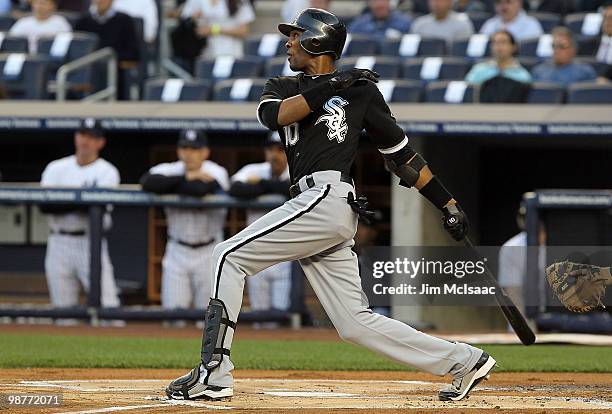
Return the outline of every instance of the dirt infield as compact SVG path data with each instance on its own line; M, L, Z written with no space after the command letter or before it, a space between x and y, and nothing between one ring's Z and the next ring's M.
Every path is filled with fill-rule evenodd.
M565 412L602 413L612 411L612 374L578 374L504 373L496 374L474 391L467 401L456 403L439 402L435 398L445 379L419 373L391 372L244 371L236 371L235 395L231 400L220 402L175 402L166 400L163 389L169 380L185 372L177 370L75 369L8 369L0 371L0 395L37 395L62 394L63 402L60 407L46 408L19 408L3 406L0 411L14 413L107 413L128 411L132 413L199 413L233 409L241 412L274 413L294 412L324 414L337 412L386 413L426 412L447 413L496 413L501 412L560 413Z

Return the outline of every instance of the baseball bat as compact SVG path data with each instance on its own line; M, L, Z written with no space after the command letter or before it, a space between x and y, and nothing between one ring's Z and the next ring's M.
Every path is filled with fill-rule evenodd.
M534 343L536 338L534 333L517 307L504 289L500 286L492 272L483 260L486 275L495 288L495 297L506 319L512 327L518 337L524 345L530 345ZM467 236L464 240L465 245L472 250L477 257L483 258Z

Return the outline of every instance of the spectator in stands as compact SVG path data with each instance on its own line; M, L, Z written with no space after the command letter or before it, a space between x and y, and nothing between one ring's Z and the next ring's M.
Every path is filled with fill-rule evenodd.
M82 13L86 11L88 2L87 0L59 0L58 9L62 11L66 11Z
M467 13L472 12L487 12L488 10L486 4L479 0L456 0L454 6L454 10L459 12L463 12Z
M144 28L144 38L146 42L151 44L156 40L159 28L158 13L157 3L153 0L114 0L113 4L113 8L134 18L140 18L143 20Z
M500 30L507 30L512 33L516 40L520 41L531 38L536 38L543 34L542 27L537 19L528 15L522 7L522 0L495 0L496 8L496 15L485 22L480 31L481 33L490 35Z
M10 0L0 0L0 15L7 14L11 11L12 5Z
M392 8L389 0L368 0L369 11L358 17L347 27L350 34L363 34L368 35L378 40L383 40L388 37L398 37L410 31L411 22L411 18Z
M599 81L608 81L612 80L612 2L607 2L602 11L604 19L602 25L602 35L599 41L596 57L597 61L603 64L599 72Z
M491 48L493 59L476 64L469 72L466 76L465 80L472 84L480 84L494 77L499 76L505 77L520 82L527 83L531 83L532 78L528 70L523 67L515 57L518 49L514 36L508 30L501 30L492 35L491 40Z
M37 42L39 38L47 36L51 37L64 32L71 32L72 28L68 21L62 16L55 14L57 7L57 0L32 0L33 15L22 17L13 24L9 31L11 36L28 37L29 49L30 53L37 53Z
M207 38L207 44L202 54L208 58L212 58L223 55L229 55L237 57L243 57L243 40L249 33L249 24L255 20L255 13L250 3L245 0L187 0L181 14L182 18L192 18L198 22L197 31L198 35Z
M457 13L452 10L453 0L429 0L428 2L431 13L420 17L415 20L412 25L411 32L426 37L441 38L449 42L455 39L469 38L474 32L474 28L472 22L466 14Z
M273 133L266 139L264 150L265 162L261 163L249 164L240 169L231 179L232 182L229 193L235 197L251 199L268 194L279 194L288 198L290 182L288 163L281 140L278 133ZM247 278L247 283L250 307L255 311L262 311L274 309L284 311L288 309L290 305L291 277L292 262L279 263L264 270L253 277ZM268 211L248 209L247 214L247 226L263 216ZM276 326L270 324L260 325L256 326L271 328Z
M41 205L40 210L46 215L51 232L48 239L45 261L46 278L52 304L57 307L70 307L78 305L80 285L88 292L90 284L89 251L89 220L86 206L67 203ZM85 118L74 135L75 154L50 162L42 172L41 187L106 188L113 188L119 185L120 177L116 167L99 156L106 143L105 135L99 121L92 118ZM112 265L109 255L107 241L103 238L101 253L101 304L105 307L118 307L120 303ZM103 226L105 231L110 230L112 223L109 206L103 217ZM61 323L74 323L68 320Z
M75 25L74 30L95 33L99 38L98 48L110 47L115 51L118 61L118 97L125 100L128 96L127 86L137 67L140 59L140 49L134 23L130 16L116 10L113 5L113 0L91 0L91 5L89 11L78 19ZM104 82L105 66L96 66L97 71L95 90L103 88L102 82Z
M292 22L299 13L306 8L310 7L310 0L284 0L283 5L281 9L281 17L284 22Z
M553 13L557 14L564 15L576 12L575 4L575 0L530 0L527 2L530 11Z
M559 83L566 87L576 82L595 81L597 77L597 73L591 65L578 63L574 62L576 54L576 43L572 33L567 27L557 27L552 31L553 39L553 54L552 61L543 63L535 67L532 72L533 76L536 81Z
M194 307L201 309L207 308L212 289L211 259L214 247L222 238L227 209L223 208L206 209L194 208L166 207L166 211L168 240L162 263L162 279L161 298L162 306L169 309ZM229 177L225 168L209 160L210 152L206 135L200 131L190 129L181 131L177 144L178 161L159 164L151 168L140 180L143 190L159 194L175 194L198 197L229 189Z

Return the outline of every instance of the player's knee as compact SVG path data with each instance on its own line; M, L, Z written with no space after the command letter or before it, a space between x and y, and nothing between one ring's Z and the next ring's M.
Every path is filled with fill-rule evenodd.
M342 340L346 341L351 343L360 344L368 334L367 330L365 327L365 321L362 316L360 312L354 312L344 321L337 326L338 333Z

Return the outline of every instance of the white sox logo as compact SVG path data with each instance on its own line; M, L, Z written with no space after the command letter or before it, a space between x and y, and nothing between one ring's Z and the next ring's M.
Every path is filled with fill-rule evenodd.
M327 135L330 141L336 139L338 143L343 142L348 131L348 126L346 123L346 116L344 106L348 105L348 102L339 96L333 96L325 103L324 108L328 113L328 114L320 116L315 125L325 120L328 131Z

